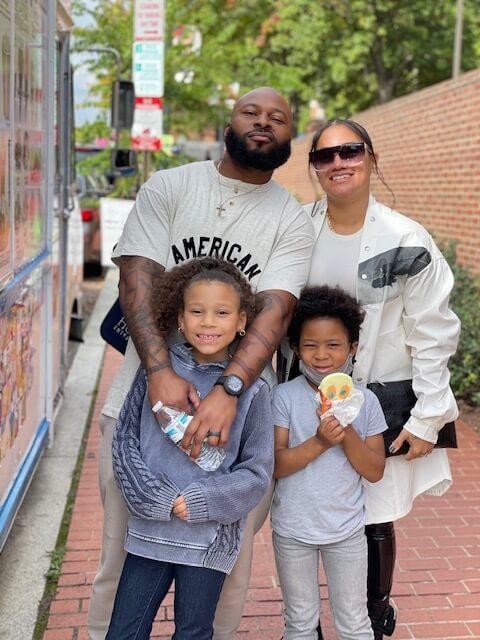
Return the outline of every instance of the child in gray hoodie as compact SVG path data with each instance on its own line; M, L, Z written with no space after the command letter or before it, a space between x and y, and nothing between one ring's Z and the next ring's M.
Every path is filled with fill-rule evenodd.
M175 640L206 640L212 637L215 611L225 575L231 571L239 552L246 515L260 500L270 484L273 471L273 425L269 387L260 379L238 397L237 413L221 465L213 472L204 471L166 436L159 425L148 400L146 375L140 367L120 413L112 446L114 471L121 490L131 513L125 543L127 554L114 605L107 640L148 639L156 613L171 585L175 580ZM176 325L186 342L170 346L171 364L176 373L193 384L201 397L205 396L222 375L227 364L230 345L237 340L237 334L244 335L246 324L253 314L254 298L248 283L234 266L219 259L205 258L184 263L165 274L159 296L159 323L166 336Z

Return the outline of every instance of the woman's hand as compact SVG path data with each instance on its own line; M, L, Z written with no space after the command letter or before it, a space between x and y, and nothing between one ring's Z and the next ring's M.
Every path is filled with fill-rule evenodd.
M187 521L188 516L188 512L186 503L184 497L180 495L174 500L172 512L174 516Z
M327 448L335 446L341 443L345 436L343 427L337 419L333 416L328 416L328 417L321 419L316 434L317 437L323 445ZM317 410L317 415L321 416L320 409Z
M409 449L405 457L406 460L412 460L416 458L423 457L431 453L434 447L433 443L424 440L414 435L405 429L403 429L399 435L392 443L389 449L391 453L397 452L406 441L409 445Z

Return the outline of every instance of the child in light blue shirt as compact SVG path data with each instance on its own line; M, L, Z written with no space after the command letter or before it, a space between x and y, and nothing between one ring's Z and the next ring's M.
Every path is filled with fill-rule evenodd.
M373 640L373 633L367 610L367 545L364 532L365 518L363 478L371 482L379 481L383 474L385 462L382 432L387 428L379 402L373 393L362 387L364 401L358 416L345 429L333 415L322 419L317 397L318 386L326 375L336 372L351 374L363 313L357 302L340 288L306 287L300 297L298 310L289 330L290 343L298 356L301 376L274 389L273 406L275 429L275 476L277 480L271 513L276 564L285 605L285 640L301 638L316 640L320 608L318 581L318 563L321 555L326 575L335 625L339 640Z

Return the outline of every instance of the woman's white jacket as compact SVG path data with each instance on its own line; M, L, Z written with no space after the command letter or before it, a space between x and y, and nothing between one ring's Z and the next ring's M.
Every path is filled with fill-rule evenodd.
M447 263L428 232L418 223L376 201L374 197L370 196L361 242L358 264L356 294L366 314L362 327L353 375L354 382L363 385L370 383L412 379L417 401L405 428L413 434L432 443L436 442L438 432L444 424L453 420L459 415L449 383L448 359L456 352L461 323L448 305L453 283L453 275ZM327 204L325 200L305 206L315 226L317 238L325 221ZM310 283L315 285L314 274L310 274Z
M439 429L458 415L456 403L449 385L448 359L456 350L460 327L459 318L447 307L453 283L451 270L430 236L420 224L379 203L371 195L363 230L357 268L356 294L366 313L360 336L353 376L356 384L412 379L417 401L405 426L411 433L427 441L436 442ZM383 479L373 484L364 480L367 524L393 521L408 514L416 497L425 493L441 496L451 484L452 480L446 449L435 449L430 455L407 461L403 455L387 458ZM315 226L317 238L326 219L327 204L325 200L305 206ZM309 285L324 284L315 281L315 274L310 273ZM317 242L313 251L322 251L321 245Z

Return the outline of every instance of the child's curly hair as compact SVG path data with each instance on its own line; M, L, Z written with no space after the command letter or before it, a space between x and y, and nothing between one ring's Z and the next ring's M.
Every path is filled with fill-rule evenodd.
M179 313L183 310L185 292L193 283L202 281L219 282L232 286L239 295L240 299L240 308L247 314L247 326L255 316L255 297L247 280L233 264L217 258L207 257L187 261L165 273L161 281L161 288L154 302L154 311L157 323L162 333L167 336L177 327Z
M291 346L298 346L303 325L308 320L316 318L325 317L338 319L344 326L349 336L350 343L357 342L359 338L360 328L365 315L358 302L340 287L333 288L325 285L305 287L301 292L296 313L288 330L288 336Z

